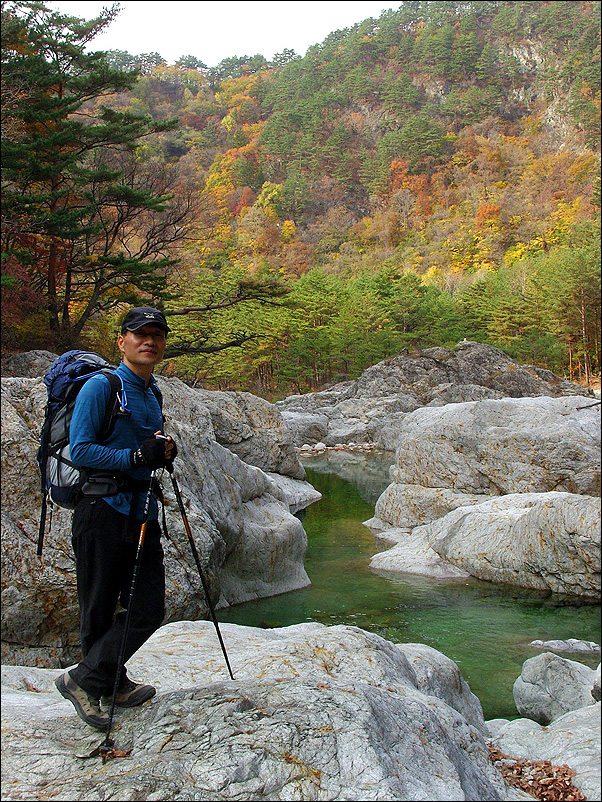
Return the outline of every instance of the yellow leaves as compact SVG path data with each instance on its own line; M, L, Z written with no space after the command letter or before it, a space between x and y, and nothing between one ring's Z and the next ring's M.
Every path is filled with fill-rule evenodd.
M544 238L540 236L534 238L527 243L519 242L507 250L504 255L504 264L511 265L528 257L544 251Z
M574 180L580 183L583 183L593 176L597 169L597 161L595 156L591 153L587 153L579 156L576 159L569 167L567 171L568 175Z
M296 233L296 227L294 222L288 219L283 222L281 229L280 237L283 242L289 242L295 237Z
M254 205L263 208L268 208L282 197L283 191L282 185L270 182L264 182L259 195Z
M220 92L216 94L216 99L228 106L235 105L233 100L236 96L240 97L243 96L248 97L251 90L255 87L259 80L260 76L256 74L249 75L245 74L237 78L234 78L223 81L220 86Z
M530 138L540 134L543 129L543 124L540 115L535 114L521 118L521 127L525 135Z
M227 131L231 131L235 127L236 123L234 116L231 113L222 118L221 123Z
M434 265L429 267L425 273L421 277L421 283L426 286L433 285L438 286L438 284L443 275L442 269L438 265Z
M210 168L206 183L206 190L209 191L217 197L224 197L223 190L227 193L232 191L235 186L231 174L231 170L235 162L236 156L231 151L225 154L216 158Z
M546 229L544 236L547 245L554 244L562 242L569 230L574 224L580 215L578 214L583 203L579 197L571 203L566 203L559 201L557 209L549 216L553 224Z
M559 201L556 208L550 215L550 223L543 233L534 237L527 242L519 242L507 250L504 255L503 260L506 265L511 265L526 258L545 252L552 245L562 243L575 222L581 217L580 213L583 205L582 199L578 197L570 203ZM509 222L517 227L521 221L520 216L514 216Z

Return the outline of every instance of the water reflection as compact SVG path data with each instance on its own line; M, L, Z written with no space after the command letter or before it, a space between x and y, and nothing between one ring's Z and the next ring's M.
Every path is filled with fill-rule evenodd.
M333 474L343 479L354 486L361 499L373 504L390 483L389 470L394 464L394 453L376 452L369 453L337 451L327 451L322 454L304 458L303 463L306 468L314 472Z
M359 626L395 642L420 642L434 647L456 661L474 693L480 698L486 718L517 717L511 689L525 659L540 653L529 641L574 638L600 643L600 607L553 594L490 583L474 579L435 580L428 577L372 571L369 567L370 557L388 547L361 523L373 516L375 499L388 484L389 457L350 455L359 459L339 459L344 452L330 452L326 456L304 461L309 481L324 495L321 501L308 507L303 519L309 542L305 566L313 585L301 590L240 605L218 612L221 621L271 628L312 620L327 624L349 624ZM565 655L595 668L600 655Z

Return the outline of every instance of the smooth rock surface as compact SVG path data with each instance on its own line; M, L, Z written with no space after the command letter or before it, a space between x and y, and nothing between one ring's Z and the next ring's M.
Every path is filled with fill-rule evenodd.
M550 492L513 494L493 498L473 506L458 508L442 518L420 529L431 547L441 558L481 579L596 599L600 599L600 504L597 498L567 493Z
M371 558L370 568L380 573L408 573L428 576L441 579L459 579L471 576L468 572L457 567L444 559L431 548L425 532L426 527L417 527L412 530L397 528L386 530L376 535L394 544L390 549L376 554ZM370 520L364 524L370 528Z
M525 661L522 667L521 674L514 683L513 694L518 712L523 716L546 726L566 713L595 703L592 693L595 681L596 672L584 664L547 652Z
M382 520L374 517L364 524L375 530L378 536L394 543L393 547L372 557L370 566L378 570L419 573L445 578L453 576L471 575L484 580L573 595L595 600L600 599L600 504L597 498L566 493L512 494L490 498L477 504L459 507L428 524L412 528L390 527ZM405 523L415 512L413 507L404 508L401 520ZM387 507L378 500L377 509L385 515ZM384 492L385 501L391 497L390 493Z
M394 478L396 483L450 489L460 493L495 495L518 493L559 491L600 496L600 422L599 411L588 406L588 399L580 396L561 397L509 398L452 404L435 408L422 408L405 417L399 431Z
M444 575L445 562L482 579L600 599L600 415L583 396L563 397L506 398L421 408L405 416L399 428L399 439L390 484L376 501L374 517L365 524L396 546L371 561L375 569L424 572L425 556ZM431 548L443 562L438 565ZM417 550L412 565L412 546Z
M305 480L305 472L297 457L292 441L288 437L282 417L274 405L248 392L228 392L196 390L209 412L217 441L235 453L245 462L260 468L264 471L278 473L300 480Z

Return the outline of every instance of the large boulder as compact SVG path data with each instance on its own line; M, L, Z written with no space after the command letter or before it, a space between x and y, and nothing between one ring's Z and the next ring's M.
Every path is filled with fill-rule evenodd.
M40 794L57 799L67 787L70 800L91 798L185 800L288 800L292 799L389 800L505 800L504 781L489 759L481 707L462 680L455 664L434 650L414 644L396 645L358 628L307 623L281 629L265 630L224 624L221 628L236 680L229 681L211 624L200 621L169 624L158 631L127 665L132 676L156 684L158 695L141 708L118 712L112 734L117 749L129 754L102 762L98 757L82 762L103 739L84 725L51 685L58 670L3 667L2 744L3 799L32 798Z
M478 504L488 497L474 493L463 493L447 487L430 487L419 484L412 484L393 481L377 499L374 517L365 524L375 530L384 530L393 525L397 528L410 529L438 519L457 508ZM394 478L398 475L394 467L391 472ZM425 475L424 481L429 481Z
M542 493L557 491L600 496L600 434L599 413L584 397L572 396L553 399L545 397L490 400L419 409L404 418L399 428L399 437L391 483L376 503L375 514L381 526L409 527L428 523L456 508L495 496L516 493Z
M489 345L465 341L452 348L428 348L413 356L402 354L385 360L366 369L358 379L337 384L325 391L290 396L276 404L281 412L296 446L323 441L328 447L337 443L373 443L386 450L394 450L397 442L398 429L406 414L424 406L441 406L446 404L508 397L584 395L594 395L591 391L562 379L549 371L529 365L519 365L501 350Z
M449 489L455 492L490 495L557 491L600 496L600 425L599 408L593 408L587 398L578 396L556 398L542 397L487 400L420 409L405 417L400 427L394 474L395 483Z
M546 652L523 662L521 674L514 683L513 690L514 701L520 715L533 720L545 726L566 713L595 703L592 691L595 682L596 672L584 664L564 658L549 652Z
M441 578L461 577L471 575L480 579L599 600L600 596L600 505L598 498L565 493L551 492L539 494L510 494L459 507L426 525L409 528L395 527L387 528L379 518L373 518L364 523L381 538L394 545L390 548L373 556L369 565L376 571L405 572Z
M309 585L303 562L307 539L301 521L291 513L291 506L298 510L302 497L310 503L305 482L290 475L284 487L258 467L249 464L216 440L213 418L202 394L176 379L159 379L166 417L166 431L174 436L180 448L175 471L214 604L224 606ZM42 561L35 556L41 501L36 453L47 392L41 378L2 378L2 661L54 666L74 661L78 652L78 612L73 558L70 540L71 512L59 508L53 513L50 533L46 537ZM165 541L167 584L167 621L203 617L209 613L171 484L165 476L166 515L170 539ZM268 462L297 476L304 474L301 465L289 455L286 460L274 458ZM295 483L302 487L302 493L293 492Z
M284 431L284 423L281 415L274 405L247 392L225 392L197 390L204 404L209 411L217 442L225 446L236 454L245 462L258 467L267 472L275 472L301 480L305 480L305 472L298 459L294 447Z
M48 369L56 359L58 355L47 350L33 350L26 352L13 354L2 357L1 364L1 375L6 378L13 377L35 378L43 376Z
M473 506L458 508L442 518L414 531L423 535L431 547L442 559L480 579L579 596L596 600L600 599L600 501L596 498L567 493L552 492L515 494L497 497Z
M468 341L464 341L451 348L440 347L422 350L416 358L400 355L386 360L367 369L357 380L357 396L390 395L394 392L410 392L418 397L422 404L427 404L435 398L449 385L484 388L504 396L517 397L535 395L545 395L554 396L581 393L581 389L548 371L529 365L519 365L501 350L490 345Z
M597 599L600 595L600 436L599 413L585 397L561 397L508 398L421 408L406 416L401 424L391 483L376 502L374 517L365 524L395 545L390 550L374 557L371 564L377 570L429 573L434 576L449 576L446 565L483 579Z

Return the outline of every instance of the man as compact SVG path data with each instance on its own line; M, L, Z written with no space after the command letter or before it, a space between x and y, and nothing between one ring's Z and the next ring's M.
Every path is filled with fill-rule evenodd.
M134 565L151 471L171 464L178 450L171 438L158 439L164 425L153 369L163 358L169 329L162 311L140 306L129 311L124 319L117 342L123 358L115 373L121 379L120 411L111 434L102 443L98 440L111 391L108 379L100 373L88 379L78 394L70 426L70 452L72 461L81 468L114 473L120 482L113 496L81 495L73 514L72 541L76 562L82 660L76 667L62 674L54 683L60 693L73 704L78 715L92 727L104 731L108 730L109 716L100 706L101 697L111 701L122 647L126 613L123 609L116 613L118 602L124 609L128 607ZM130 617L124 663L128 660L161 624L164 616L165 580L157 501L152 498ZM129 708L143 703L155 695L155 687L132 682L123 666L115 705Z

